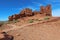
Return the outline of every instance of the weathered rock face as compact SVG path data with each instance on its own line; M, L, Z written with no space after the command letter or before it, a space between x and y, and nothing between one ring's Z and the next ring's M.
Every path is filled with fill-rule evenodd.
M42 6L40 8L40 13L43 14L45 13L45 8L46 7Z
M9 21L11 21L16 20L20 18L20 15L18 14L14 14L16 15L9 16Z
M11 17L10 15L8 19L10 20L8 21L13 21L13 14Z
M0 40L13 40L13 36L6 34L8 33L3 32L1 33L0 34Z
M35 15L40 13L41 12L34 11L33 14Z
M32 16L32 10L28 8L24 8L26 9L22 10L20 14L25 17L26 16Z
M9 16L9 21L18 20L16 19L22 18L28 16L26 17L37 15L35 14L39 14L43 16L52 16L51 11L51 5L50 4L45 7L43 6L40 7L40 11L39 12L37 11L33 11L32 13L32 10L28 8L23 9L19 14L14 14L16 15Z
M32 10L28 8L26 8L25 11L25 15L28 16L32 16Z
M13 17L13 20L16 20L21 17L20 16L19 14L15 14Z
M45 7L43 6L40 7L40 13L46 16L52 16L51 11L51 5L50 4Z
M21 16L19 17L25 17L25 12L26 11L22 10L19 15Z
M46 11L46 16L52 16L52 15L51 12L52 14L51 9L51 5L47 5L45 9Z

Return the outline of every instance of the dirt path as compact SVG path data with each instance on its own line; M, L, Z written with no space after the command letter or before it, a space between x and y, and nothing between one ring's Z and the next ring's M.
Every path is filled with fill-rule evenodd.
M9 24L7 25L12 26L12 28L4 30L2 30L2 32L6 32L19 29L29 25L31 25L39 23L40 22L35 22L37 23L32 23L20 26L12 25L13 24Z

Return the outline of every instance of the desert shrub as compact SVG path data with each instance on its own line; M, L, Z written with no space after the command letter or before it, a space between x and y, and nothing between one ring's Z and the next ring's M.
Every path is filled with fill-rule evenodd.
M13 20L13 23L20 22L17 20Z
M35 21L43 21L40 19L35 19Z
M44 20L48 20L49 18L50 17L45 17Z
M37 19L35 19L35 21L40 21Z
M29 23L33 23L33 20L31 19L30 18Z

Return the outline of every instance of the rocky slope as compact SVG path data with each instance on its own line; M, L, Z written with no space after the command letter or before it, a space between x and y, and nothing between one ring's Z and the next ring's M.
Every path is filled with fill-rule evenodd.
M56 18L57 17L54 17L52 18L48 21L39 22L35 23L30 23L29 25L25 25L25 26L20 28L18 25L17 28L13 30L8 31L7 33L14 36L14 40L60 40L60 17Z

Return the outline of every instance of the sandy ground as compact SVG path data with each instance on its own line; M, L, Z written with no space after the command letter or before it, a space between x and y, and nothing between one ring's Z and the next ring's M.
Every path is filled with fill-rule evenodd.
M41 23L43 24L40 23L28 25L23 27L16 30L12 30L7 32L9 34L14 36L14 40L60 40L60 20L58 21L51 22ZM17 25L17 27L18 27L18 26Z
M38 22L40 21L37 22L24 24L21 26L14 24L7 24L8 26L12 26L11 27L6 29L6 28L3 30L1 31L4 31L8 33L9 35L13 35L14 36L14 40L60 40L60 18L52 18L48 21L44 21ZM54 20L51 20L52 19Z

